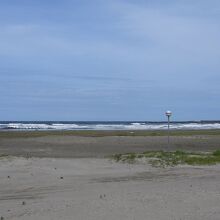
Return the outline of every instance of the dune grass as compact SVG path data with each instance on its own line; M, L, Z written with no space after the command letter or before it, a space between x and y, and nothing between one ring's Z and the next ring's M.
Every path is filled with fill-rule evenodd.
M3 159L8 158L10 156L6 154L0 154L0 160Z
M148 163L149 163L153 166L157 167L161 167L174 166L182 164L195 165L214 165L218 163L220 163L220 150L218 150L211 153L200 153L194 152L176 151L172 152L158 151L149 151L141 153L137 153L119 154L113 155L113 160L120 162L134 163L141 159L147 159Z

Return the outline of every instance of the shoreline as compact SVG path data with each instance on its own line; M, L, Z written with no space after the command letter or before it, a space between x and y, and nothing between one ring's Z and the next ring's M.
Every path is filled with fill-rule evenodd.
M196 130L190 131L171 131L170 144L167 144L167 133L164 131L24 131L14 131L0 132L0 154L15 156L34 157L67 158L102 158L110 156L114 154L123 153L140 153L151 150L169 150L173 151L177 150L192 151L212 151L220 149L220 130Z
M14 137L37 137L51 135L55 135L76 136L95 137L116 136L167 136L167 130L88 130L35 130L27 130L7 129L4 129L0 130L0 138L9 137L13 138ZM189 136L196 135L219 135L220 137L220 129L184 129L186 130L180 129L171 129L170 132L170 136L181 136L185 135Z

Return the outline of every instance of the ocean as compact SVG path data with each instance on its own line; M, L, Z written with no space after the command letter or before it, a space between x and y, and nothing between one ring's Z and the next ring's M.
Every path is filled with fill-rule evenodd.
M163 121L164 122L158 122L136 121L92 121L94 122L88 121L0 121L0 130L58 130L162 130L167 129L167 122ZM178 130L213 129L220 129L220 121L183 121L179 122L170 122L170 128L174 130Z

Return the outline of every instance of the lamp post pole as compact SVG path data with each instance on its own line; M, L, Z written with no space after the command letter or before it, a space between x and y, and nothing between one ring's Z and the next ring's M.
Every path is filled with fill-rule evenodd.
M172 114L172 112L170 111L166 111L166 113L165 113L168 119L168 141L167 139L168 143L168 147L169 149L170 141L170 118Z

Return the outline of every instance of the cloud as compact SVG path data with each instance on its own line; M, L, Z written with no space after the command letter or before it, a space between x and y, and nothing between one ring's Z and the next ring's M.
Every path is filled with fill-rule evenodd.
M19 103L19 109L22 109L22 103L30 106L35 105L48 106L65 105L66 109L71 109L76 105L80 115L80 106L94 109L93 116L103 108L103 113L108 112L110 118L114 117L114 110L110 117L111 109L117 107L122 118L126 109L130 120L141 109L143 118L145 109L154 117L155 111L167 105L179 109L192 107L195 116L201 106L216 103L219 88L213 76L218 80L220 48L219 10L220 4L216 1L194 1L172 0L168 2L162 1L123 0L95 1L66 1L62 4L58 1L54 4L50 1L40 1L34 4L27 0L23 0L21 5L18 0L15 4L0 3L0 49L0 74L2 99L4 104L16 108L16 103Z
M181 15L181 10L176 9L175 13L162 7L156 8L155 7L141 6L137 4L122 3L118 4L117 2L114 8L118 10L120 17L119 27L128 34L139 39L143 39L142 43L148 46L148 51L156 53L152 54L160 58L161 53L165 56L167 54L175 56L176 55L187 60L192 59L195 61L200 58L200 61L205 58L209 60L219 56L220 46L219 42L220 32L218 21L215 17L207 20L206 17L201 17L196 15L196 10L194 16L189 16Z

